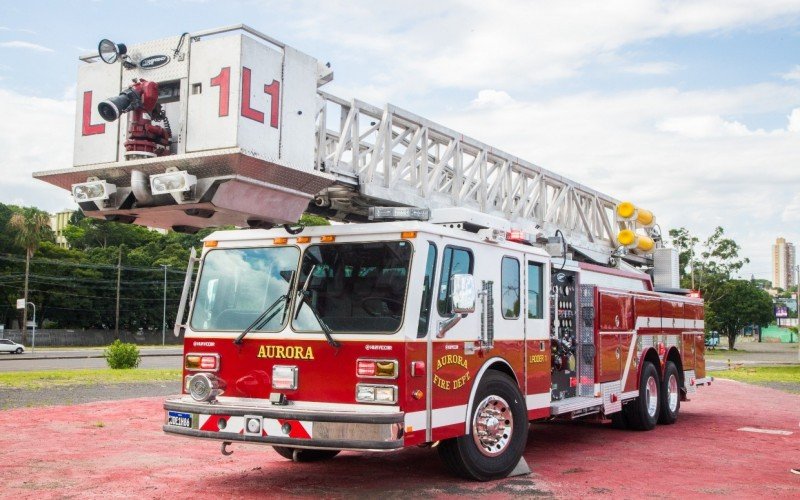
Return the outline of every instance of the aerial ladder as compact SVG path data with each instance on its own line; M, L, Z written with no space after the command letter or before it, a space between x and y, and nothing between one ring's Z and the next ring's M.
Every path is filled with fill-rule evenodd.
M330 66L243 24L130 45L101 40L97 53L83 56L78 81L74 160L71 168L35 173L34 177L70 191L83 212L90 217L190 232L211 226L264 227L295 224L305 210L339 221L364 221L380 218L380 207L402 207L435 223L457 225L466 229L525 230L556 254L566 246L573 258L602 265L651 270L657 286L677 288L677 252L663 247L653 214L391 104L380 108L358 100L344 100L319 89L334 78Z

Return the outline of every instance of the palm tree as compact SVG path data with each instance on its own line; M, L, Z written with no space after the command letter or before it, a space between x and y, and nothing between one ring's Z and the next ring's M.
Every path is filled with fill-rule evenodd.
M26 250L26 259L24 289L24 298L26 306L23 310L23 321L21 327L23 339L23 343L27 343L27 310L30 261L40 244L48 235L50 219L48 214L35 210L28 209L23 212L16 213L9 219L9 227L15 230L14 239L16 244L22 247Z

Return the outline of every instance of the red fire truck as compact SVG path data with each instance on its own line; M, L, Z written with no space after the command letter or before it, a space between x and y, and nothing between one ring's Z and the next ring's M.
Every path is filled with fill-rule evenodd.
M587 418L645 431L676 422L682 401L711 380L705 375L702 301L677 290L677 253L662 245L653 213L603 194L394 106L377 108L356 100L344 101L318 89L333 77L329 67L247 26L235 26L130 46L104 40L80 71L75 163L71 169L35 174L40 178L70 190L87 216L181 230L229 224L250 229L217 231L204 240L203 254L190 260L174 331L184 337L183 393L165 401L165 433L220 440L224 454L232 442L265 443L287 458L300 462L332 458L341 450L395 450L410 446L435 446L447 467L460 476L485 481L525 471L523 455L530 421ZM311 227L293 226L305 209L345 223Z

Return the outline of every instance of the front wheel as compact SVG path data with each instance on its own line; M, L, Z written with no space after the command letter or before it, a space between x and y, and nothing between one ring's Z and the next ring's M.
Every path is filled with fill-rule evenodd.
M438 448L440 456L448 469L455 474L464 478L485 481L507 477L518 463L524 450L527 439L528 422L524 400L517 385L508 375L490 369L483 377L476 393L470 421L470 434L443 441Z
M22 348L17 348L15 351L16 354L22 354L23 350Z
M660 381L657 369L651 362L644 362L641 373L639 384L639 396L634 400L628 403L624 406L625 418L629 426L636 430L651 430L656 427L660 411Z
M661 399L662 403L658 423L667 425L674 424L677 420L680 408L680 397L679 374L676 365L670 361L666 365L663 381L661 385Z
M275 451L284 458L298 462L312 462L321 461L333 458L340 453L340 450L327 450L303 449L291 447L277 446L273 446Z

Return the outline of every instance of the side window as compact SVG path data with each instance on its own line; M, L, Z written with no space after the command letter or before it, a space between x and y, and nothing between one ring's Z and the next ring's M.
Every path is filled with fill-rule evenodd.
M520 308L520 265L518 260L510 257L503 257L501 264L501 306L502 314L505 319L515 319L519 318Z
M437 303L437 307L440 315L445 316L449 314L449 309L450 277L455 274L473 274L473 257L471 251L463 248L453 247L448 246L444 248L442 269L439 286L439 291Z
M431 242L429 242L428 252L425 270L418 328L418 338L422 338L426 336L428 329L429 319L434 286L434 281L437 252L436 246Z
M543 319L543 299L542 295L543 281L543 268L542 264L532 262L528 262L528 275L527 317L530 319Z

